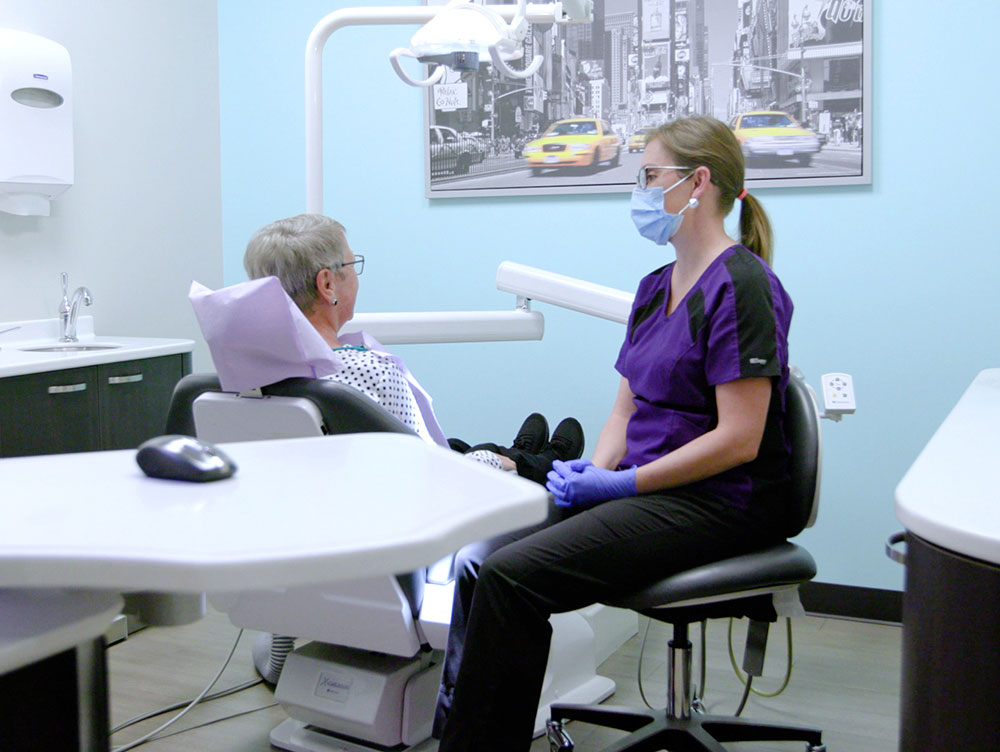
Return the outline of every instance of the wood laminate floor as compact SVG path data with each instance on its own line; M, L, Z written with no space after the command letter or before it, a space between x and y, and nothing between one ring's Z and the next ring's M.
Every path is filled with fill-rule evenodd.
M793 622L794 669L788 688L776 698L751 697L742 716L820 727L829 752L897 752L901 631L899 626L808 616ZM185 627L147 628L108 648L112 726L139 715L196 696L219 670L239 633L222 614L210 612L206 619ZM164 732L171 735L137 747L148 752L264 752L271 749L268 732L287 716L274 703L272 690L261 684L227 697L201 704ZM731 667L727 646L727 621L709 622L706 704L710 713L731 714L738 704L742 688ZM600 672L614 679L618 688L609 703L642 706L635 676L646 619L640 619L640 631L600 667ZM651 704L665 705L666 643L670 636L666 625L652 624L643 659L644 690ZM755 686L765 692L778 688L784 675L786 648L784 621L771 628L764 675ZM244 632L231 663L213 690L228 688L256 677L249 650L256 633ZM578 752L598 752L622 733L574 722L569 727ZM729 744L730 752L800 752L805 746L798 743ZM125 744L162 724L169 714L117 732L112 739L114 747ZM733 631L738 664L741 659L744 627L738 622ZM531 752L549 752L545 739L536 739ZM413 752L434 752L436 744L428 741ZM173 732L208 723L182 733ZM237 713L232 719L211 722ZM697 642L696 627L691 636Z

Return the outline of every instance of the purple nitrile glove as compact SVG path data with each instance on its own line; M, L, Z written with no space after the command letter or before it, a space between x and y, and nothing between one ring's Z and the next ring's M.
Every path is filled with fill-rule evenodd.
M609 500L637 495L636 482L636 467L618 471L608 470L596 467L588 460L578 459L565 462L558 460L553 461L553 468L547 475L546 487L554 496L555 504L560 507L585 509Z

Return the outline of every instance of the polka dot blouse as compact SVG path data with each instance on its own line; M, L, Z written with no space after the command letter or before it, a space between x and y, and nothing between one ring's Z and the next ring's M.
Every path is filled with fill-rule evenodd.
M343 363L343 369L325 378L347 385L363 393L417 433L423 440L434 443L404 374L392 360L369 350L352 347L334 348ZM502 470L499 458L491 452L475 452L466 456Z

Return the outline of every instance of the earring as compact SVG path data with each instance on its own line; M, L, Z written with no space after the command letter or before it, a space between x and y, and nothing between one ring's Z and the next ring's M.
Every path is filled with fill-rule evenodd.
M339 299L334 298L332 302L333 307L334 306L337 306L339 301L337 300Z
M696 208L699 204L700 202L698 198L694 197L693 197L689 200L688 204L691 209L692 209Z

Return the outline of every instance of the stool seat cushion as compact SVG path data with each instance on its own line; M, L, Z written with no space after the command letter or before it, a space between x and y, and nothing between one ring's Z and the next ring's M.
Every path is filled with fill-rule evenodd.
M726 602L714 604L726 610L723 616L742 609L741 601L758 600L752 596L741 599L738 595L744 591L751 592L808 582L816 575L816 564L809 552L793 543L786 542L762 550L711 563L670 576L608 603L609 605L636 610L663 621L674 621L665 612L670 610L671 605L695 599L725 598ZM769 604L770 596L763 596Z

